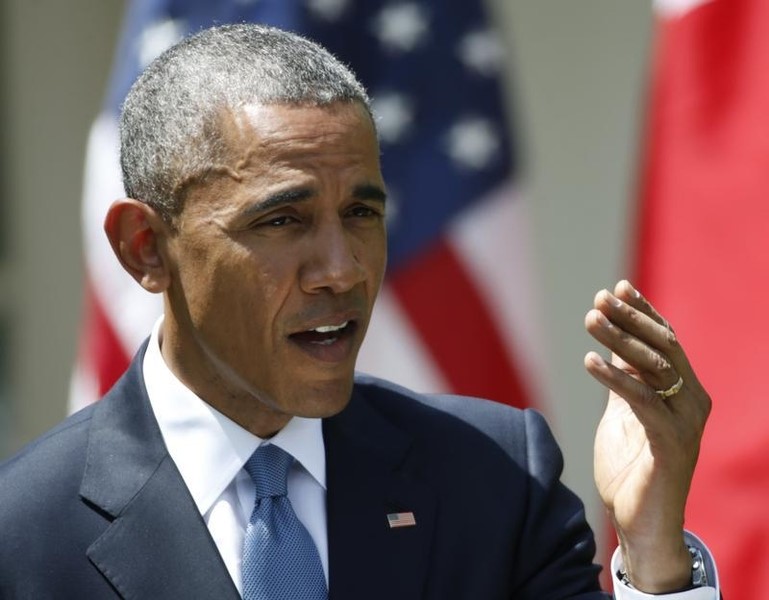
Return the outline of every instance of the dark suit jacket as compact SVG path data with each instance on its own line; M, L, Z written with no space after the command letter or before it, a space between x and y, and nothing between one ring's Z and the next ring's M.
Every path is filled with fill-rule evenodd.
M374 378L358 378L348 408L323 424L327 458L327 500L330 585L330 600L470 600L574 598L600 599L596 567L591 564L595 546L579 500L558 482L563 460L541 416L485 401L447 396L424 397ZM223 599L239 597L205 524L165 446L148 400L141 372L142 351L126 374L102 401L74 415L0 467L0 599L196 598ZM389 529L387 513L413 511L417 526Z

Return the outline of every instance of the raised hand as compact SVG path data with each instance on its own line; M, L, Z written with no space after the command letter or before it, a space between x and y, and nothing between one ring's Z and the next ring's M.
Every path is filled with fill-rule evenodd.
M684 510L705 424L712 402L699 382L670 325L628 281L620 281L612 293L604 289L596 294L593 308L585 317L586 330L613 354L608 364L599 354L590 351L584 359L589 373L610 390L608 403L596 433L594 461L596 486L617 530L626 570L634 587L649 593L667 592L685 587L691 579L691 559L683 542Z

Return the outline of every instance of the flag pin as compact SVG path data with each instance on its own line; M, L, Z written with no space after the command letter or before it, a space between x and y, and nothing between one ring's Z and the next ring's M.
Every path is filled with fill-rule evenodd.
M415 517L413 512L403 512L401 513L391 513L387 515L388 524L390 528L408 527L416 525Z

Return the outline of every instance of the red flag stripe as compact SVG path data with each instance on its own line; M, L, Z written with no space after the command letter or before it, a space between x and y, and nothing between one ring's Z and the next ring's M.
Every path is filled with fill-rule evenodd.
M84 319L81 353L82 360L91 366L91 371L97 379L98 392L100 396L107 392L128 367L130 360L129 355L123 347L89 280L86 284L84 303L86 308Z
M445 241L441 240L391 276L389 283L404 312L430 351L433 358L454 392L488 398L519 407L528 406L529 396L482 298L452 249Z

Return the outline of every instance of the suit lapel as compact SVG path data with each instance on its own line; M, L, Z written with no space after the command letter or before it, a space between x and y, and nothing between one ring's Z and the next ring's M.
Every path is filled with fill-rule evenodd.
M408 435L385 420L362 399L356 390L348 407L340 414L324 421L324 435L327 458L327 499L330 587L330 600L349 600L363 598L369 600L397 598L403 600L423 597L434 525L436 498L432 490L406 473L405 466L411 440ZM388 525L387 514L413 512L416 522L415 526L392 528Z
M173 597L196 598L239 598L237 592L203 520L164 444L148 400L141 375L143 350L136 357L127 373L110 393L95 409L90 432L86 467L80 493L85 500L113 520L105 532L92 544L87 553L92 562L123 598Z

